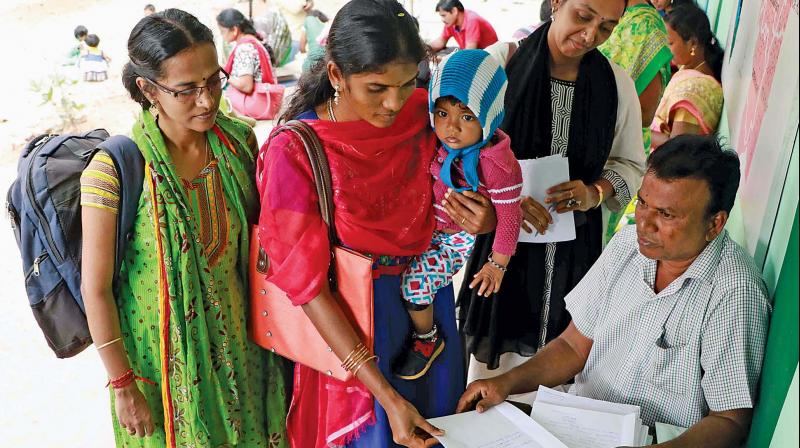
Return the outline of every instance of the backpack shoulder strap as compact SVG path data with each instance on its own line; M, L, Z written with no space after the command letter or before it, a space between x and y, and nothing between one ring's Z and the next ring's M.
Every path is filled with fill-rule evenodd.
M144 159L137 145L130 138L120 135L110 137L97 147L106 151L113 160L119 177L120 191L119 195L120 201L117 222L116 253L115 262L115 280L120 268L126 243L130 239L130 235L134 225L138 209L139 200L142 193L144 178Z

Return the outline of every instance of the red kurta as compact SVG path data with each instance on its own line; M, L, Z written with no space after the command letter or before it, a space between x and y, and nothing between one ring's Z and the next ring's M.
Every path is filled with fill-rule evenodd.
M358 251L379 255L414 255L422 253L428 247L434 226L432 203L432 180L427 170L435 152L435 135L429 126L427 93L419 88L409 99L393 125L388 128L377 128L364 121L335 123L317 120L308 121L323 142L331 170L337 232L342 244ZM270 260L268 278L284 291L296 305L302 305L319 294L330 261L327 229L320 216L318 200L309 161L301 141L292 133L283 132L268 142L260 150L257 181L261 199L259 239Z

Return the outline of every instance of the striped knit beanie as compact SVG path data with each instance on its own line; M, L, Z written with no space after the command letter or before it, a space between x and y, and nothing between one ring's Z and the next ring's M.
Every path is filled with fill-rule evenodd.
M435 70L431 78L429 90L429 108L431 123L433 127L433 113L436 100L442 97L452 96L469 108L478 119L483 129L483 140L480 147L485 146L504 119L504 101L507 84L507 77L505 71L495 59L486 51L477 49L457 51L444 58Z

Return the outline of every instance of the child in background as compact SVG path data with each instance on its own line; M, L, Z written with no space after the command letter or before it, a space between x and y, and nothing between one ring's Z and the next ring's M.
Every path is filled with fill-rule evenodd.
M86 47L85 40L88 34L88 30L84 25L79 25L74 30L75 44L71 47L64 65L74 66L78 64L82 55L86 53Z
M421 255L412 259L402 278L402 293L411 318L413 330L409 350L400 356L394 366L395 375L403 379L414 380L424 375L444 348L445 341L440 337L433 316L432 302L438 290L448 285L471 253L475 238L450 218L440 204L448 190L462 191L470 188L490 198L497 213L497 225L492 254L470 284L470 288L479 287L479 295L489 296L499 290L506 267L516 249L522 217L520 206L522 185L521 169L511 149L510 138L498 128L504 117L504 99L507 83L505 71L485 50L462 50L447 56L433 72L429 90L429 103L432 125L441 144L437 156L430 167L434 182L436 228L429 249Z
M152 4L146 4L143 9L143 13L145 17L155 13L156 11L156 7Z
M110 59L99 47L99 37L94 34L90 34L86 37L85 42L87 47L86 54L82 56L80 63L80 67L83 72L85 81L105 81L108 77L107 70Z

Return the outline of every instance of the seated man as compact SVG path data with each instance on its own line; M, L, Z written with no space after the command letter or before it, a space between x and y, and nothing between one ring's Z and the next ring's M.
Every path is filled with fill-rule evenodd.
M565 299L573 320L567 329L526 363L502 375L470 384L457 406L459 413L476 405L479 412L504 400L508 395L536 390L540 385L555 387L576 377L572 392L585 397L640 406L644 424L663 422L689 428L684 434L662 446L733 447L747 435L764 353L770 309L765 285L750 256L723 230L738 189L740 174L738 157L731 151L723 150L713 137L677 136L651 154L639 194L635 228L631 225L617 234L581 282Z
M445 25L442 35L428 44L434 53L444 49L449 39L453 37L456 41L460 49L483 49L498 41L495 30L488 21L472 11L466 10L460 0L440 0L435 8Z

